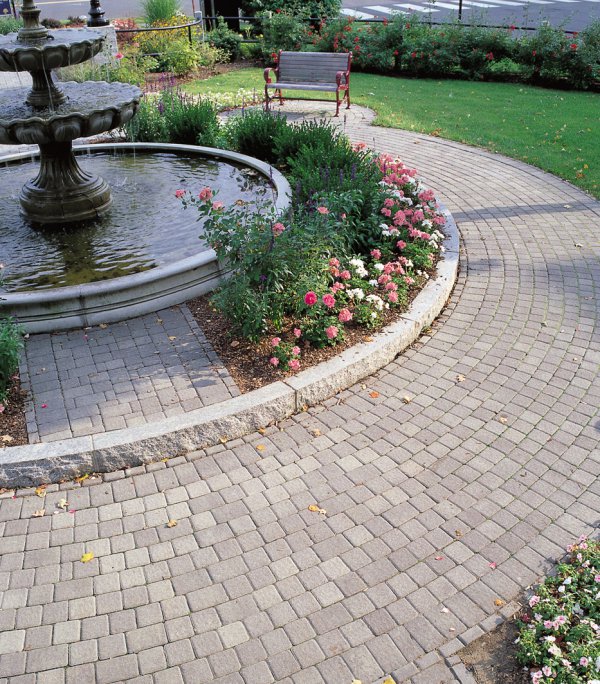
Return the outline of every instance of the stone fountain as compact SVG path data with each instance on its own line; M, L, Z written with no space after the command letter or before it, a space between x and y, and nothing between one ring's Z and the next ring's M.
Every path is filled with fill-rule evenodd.
M121 126L132 118L138 108L141 92L137 87L122 83L91 82L79 83L70 82L59 84L54 79L53 70L91 60L101 49L105 37L90 29L48 30L39 23L40 11L32 0L24 0L21 12L24 24L19 32L0 37L0 71L30 72L33 83L31 90L25 87L0 90L0 144L38 144L40 151L39 175L25 183L20 196L21 212L33 224L67 224L95 218L106 212L111 204L111 190L101 177L93 175L80 167L73 153L73 141L78 138L96 135Z

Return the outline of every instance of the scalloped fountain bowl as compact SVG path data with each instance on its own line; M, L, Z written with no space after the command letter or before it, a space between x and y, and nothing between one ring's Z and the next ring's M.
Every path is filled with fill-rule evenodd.
M180 303L213 290L228 270L217 262L216 254L202 240L202 225L194 208L185 210L174 196L175 189L184 188L193 192L206 185L220 189L218 197L228 205L241 201L260 210L283 212L289 207L291 195L290 185L280 172L261 161L230 151L182 145L132 143L74 148L82 166L103 174L113 185L114 203L108 213L94 221L63 226L35 227L19 215L19 191L22 176L31 173L32 154L24 153L0 159L0 235L0 254L5 262L5 284L0 289L0 315L14 315L28 332L51 332L122 320Z

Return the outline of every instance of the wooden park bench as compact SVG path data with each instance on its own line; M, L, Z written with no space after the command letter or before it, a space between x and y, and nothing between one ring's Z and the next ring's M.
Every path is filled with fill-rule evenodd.
M350 87L349 83L352 53L298 52L279 51L277 67L265 69L264 74L265 82L265 105L267 112L272 99L269 95L269 89L273 90L275 98L278 92L280 104L283 105L282 89L335 92L336 96L336 110L335 117L339 115L340 104L346 98L348 110L350 106ZM277 81L273 82L270 75L271 70L275 73ZM344 94L340 100L340 93Z

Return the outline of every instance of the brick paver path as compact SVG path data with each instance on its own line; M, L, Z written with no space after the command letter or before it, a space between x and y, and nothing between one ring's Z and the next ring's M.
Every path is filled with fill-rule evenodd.
M239 390L186 307L180 306L114 324L57 334L32 335L27 342L21 364L21 378L23 387L30 392L26 416L30 442L43 442L98 433L152 422L223 401L239 394Z
M0 684L115 682L253 684L350 684L354 676L369 684L386 674L421 684L470 680L452 658L459 648L495 623L497 598L509 603L546 570L572 539L591 531L600 510L598 426L600 348L597 329L600 274L597 235L600 204L574 188L529 167L456 144L355 123L349 133L414 163L457 216L464 243L461 276L449 306L428 337L365 383L260 434L169 461L49 490L44 500L30 491L0 499ZM307 510L315 502L327 510L326 516ZM63 496L74 514L56 507ZM79 561L85 551L95 553L89 564ZM31 517L44 506L45 517Z

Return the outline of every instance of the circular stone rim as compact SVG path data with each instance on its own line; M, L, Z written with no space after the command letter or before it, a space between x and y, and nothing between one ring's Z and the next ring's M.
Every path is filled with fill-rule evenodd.
M0 291L0 315L14 316L28 333L56 332L124 320L184 302L213 290L227 272L211 248L190 257L139 273L102 281L47 290L12 293ZM257 170L274 184L277 195L274 208L279 215L291 205L291 188L285 177L276 169L258 159L227 150L206 147L165 143L104 143L95 145L81 145L73 149L76 155L86 152L119 150L183 152L235 162ZM31 151L0 157L3 164L32 158Z

